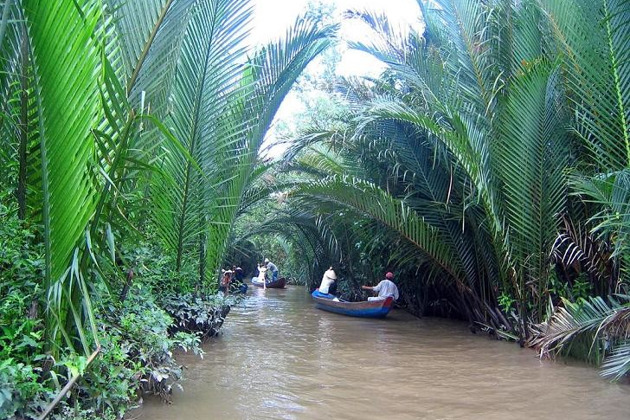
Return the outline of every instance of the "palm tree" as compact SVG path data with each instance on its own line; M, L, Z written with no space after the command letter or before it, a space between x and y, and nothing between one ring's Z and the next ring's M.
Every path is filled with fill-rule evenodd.
M587 227L603 242L611 242L613 246L613 264L618 266L617 271L626 272L627 260L628 198L627 170L630 160L628 117L629 89L627 80L629 65L627 49L630 38L627 22L628 0L603 0L595 2L565 1L562 5L547 1L542 8L549 21L565 74L576 116L574 128L580 143L580 165L572 176L571 185L576 195L588 203L594 203L593 210L586 216L590 219ZM613 280L606 292L619 291L621 284Z
M175 143L160 160L160 165L167 178L155 176L152 195L156 198L155 219L160 235L171 250L176 253L175 270L180 269L185 257L192 258L199 270L199 286L208 286L205 281L207 272L214 273L220 266L225 254L234 222L257 174L259 148L278 107L294 81L308 63L328 45L333 28L318 28L315 22L300 19L284 40L267 46L247 61L247 51L243 42L251 12L246 1L227 1L204 5L191 20L188 34L184 40L172 97L173 109L166 119L166 123L185 147L187 153L182 153ZM175 184L184 188L173 188Z
M439 232L427 241L414 244L435 269L444 263L442 281L458 284L456 295L471 295L466 299L457 298L463 312L470 320L505 327L511 323L496 309L500 295L509 314L509 301L517 303L520 337L528 336L527 322L544 318L555 277L549 257L562 231L565 214L575 218L575 224L586 223L568 194L578 183L569 184L568 169L583 165L578 133L590 143L605 133L610 137L586 146L591 150L610 154L609 161L623 166L623 143L595 115L601 112L615 117L622 134L623 114L616 104L624 103L622 79L614 79L624 69L625 61L619 59L623 38L620 13L625 2L603 2L595 7L584 2L492 1L444 1L433 8L421 2L426 25L423 35L397 36L382 18L354 12L351 17L361 19L382 36L371 43L355 45L387 63L389 68L380 80L372 81L371 94L361 96L364 89L349 88L362 102L354 120L354 136L342 136L343 152L364 167L354 171L360 178L373 183L414 212L413 228ZM304 187L303 192L318 200L329 200L341 207L354 207L362 217L385 224L396 217L396 211L373 196L374 212L366 211L350 192L357 188L357 179L333 176ZM616 195L611 187L580 187L601 202L617 200L617 212L624 216L625 189L619 181ZM331 144L340 144L338 132L308 137L307 143L328 138ZM624 226L608 216L600 230ZM594 84L604 91L600 95L586 89L601 72L602 78ZM610 98L598 109L595 98ZM591 31L601 21L606 22L602 29ZM603 235L623 238L623 232ZM603 36L580 43L593 34ZM599 216L614 214L609 210Z
M47 316L51 347L63 336L69 349L79 343L87 354L91 343L82 324L89 319L93 330L86 273L100 271L92 262L110 258L112 265L121 257L114 244L121 234L139 234L128 223L147 225L146 216L150 216L167 249L173 252L176 270L198 250L197 264L202 284L206 273L217 270L225 253L232 225L253 181L267 166L258 164L257 152L279 104L302 69L329 44L334 27L319 28L314 21L299 20L283 39L248 57L250 49L246 42L252 11L250 1L199 0L195 1L160 0L137 2L83 0L78 2L48 4L26 1L7 2L3 9L0 37L4 60L1 83L7 118L1 124L7 149L19 150L20 167L1 182L14 182L21 216L42 221L45 250Z

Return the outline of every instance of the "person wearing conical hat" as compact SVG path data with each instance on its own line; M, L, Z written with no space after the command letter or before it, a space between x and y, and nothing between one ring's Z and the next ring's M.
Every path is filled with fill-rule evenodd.
M336 290L336 281L337 277L332 265L323 275L321 283L319 287L319 292L326 294L335 294Z

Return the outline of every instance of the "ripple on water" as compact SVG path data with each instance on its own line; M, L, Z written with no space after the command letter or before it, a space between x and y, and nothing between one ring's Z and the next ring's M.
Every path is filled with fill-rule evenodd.
M464 324L438 319L417 319L397 309L384 320L369 320L346 317L316 310L304 288L290 287L285 290L253 288L251 295L228 315L221 335L204 345L204 360L184 353L177 359L189 368L185 371L184 392L176 391L171 406L152 399L131 416L153 419L320 419L328 417L342 419L475 419L630 419L630 390L627 386L611 384L599 377L595 369L575 363L540 361L531 350L470 333Z

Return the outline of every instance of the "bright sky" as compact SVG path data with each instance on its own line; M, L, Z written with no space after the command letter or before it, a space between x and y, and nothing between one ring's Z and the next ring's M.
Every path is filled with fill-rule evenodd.
M320 0L327 5L334 5L336 9L334 17L342 22L340 33L340 38L351 41L359 41L370 35L365 25L355 20L349 21L344 21L340 18L341 13L349 9L354 10L367 10L378 15L383 14L387 15L391 24L406 27L420 28L421 24L418 0ZM255 0L256 8L252 36L261 43L282 37L285 33L287 27L294 23L298 15L302 15L307 9L309 0ZM379 61L363 52L348 50L343 52L341 61L337 67L337 73L344 76L360 76L365 75L376 76L384 69L384 65ZM278 112L276 120L291 121L293 116L304 108L302 103L292 91L286 98ZM278 156L285 148L281 146L273 146L270 151L263 153L269 156ZM276 142L273 127L269 132L265 142L268 147ZM312 0L316 5L319 0Z
M260 36L266 34L270 36L282 35L284 28L295 21L296 17L306 11L309 0L255 0L255 33ZM343 11L348 9L369 10L387 14L392 20L411 24L418 21L420 14L418 0L320 0L323 4L336 6L338 10ZM313 0L316 5L319 0Z
M303 14L307 9L309 0L255 0L256 5L253 35L254 39L266 40L278 38L285 34L285 29L295 21L297 16ZM336 6L336 15L337 19L342 12L349 9L374 11L378 14L386 14L392 24L397 25L418 27L420 23L420 11L417 0L320 0L323 4ZM365 74L365 70L379 65L374 59L361 52L353 51L347 51L338 67L338 72L343 75L358 75ZM354 21L344 21L341 26L340 37L347 40L360 40L367 35L364 24ZM312 0L314 4L319 0Z

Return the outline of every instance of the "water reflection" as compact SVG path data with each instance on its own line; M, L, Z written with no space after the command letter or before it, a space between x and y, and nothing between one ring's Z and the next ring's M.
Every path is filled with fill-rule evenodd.
M151 399L133 416L150 419L317 419L329 417L348 419L377 419L387 417L399 419L535 419L560 418L583 419L627 419L630 408L630 390L627 386L611 384L600 378L597 370L572 363L540 361L531 350L470 334L464 325L438 319L416 319L401 311L394 311L384 320L368 320L346 317L317 310L304 288L292 287L287 290L253 288L251 297L229 314L222 335L204 346L207 353L203 361L187 354L177 358L188 367L183 393L176 390L171 406Z

